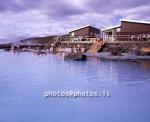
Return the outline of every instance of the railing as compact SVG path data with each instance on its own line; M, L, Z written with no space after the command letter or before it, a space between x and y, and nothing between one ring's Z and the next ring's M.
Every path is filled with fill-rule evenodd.
M59 42L64 43L91 43L95 42L98 38L97 38L94 36L60 36L62 37L57 37L56 40L58 41L59 39Z
M62 41L59 43L64 43L77 44L82 43L80 44L85 44L94 43L96 41Z
M141 34L137 35L106 35L105 40L112 41L150 41L150 34Z

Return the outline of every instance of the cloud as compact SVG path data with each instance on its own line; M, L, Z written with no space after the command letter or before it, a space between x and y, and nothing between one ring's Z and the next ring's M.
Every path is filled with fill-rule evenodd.
M108 0L72 0L74 1L66 0L55 0L51 1L47 0L10 0L7 3L6 0L0 0L0 21L1 19L0 26L0 37L24 36L44 36L56 34L63 34L67 33L72 29L89 24L95 26L99 28L104 28L108 26L119 24L119 19L123 18L126 19L143 20L150 21L150 17L149 13L150 9L150 2L146 0L126 0L125 2L122 0L114 0L116 1Z
M150 5L143 5L133 8L127 9L123 9L119 10L117 8L114 12L114 14L117 16L122 16L122 18L129 19L130 19L145 20L150 21L150 12L149 14L150 10Z
M124 0L126 1L122 0L114 0L116 1L110 0L90 0L86 3L89 8L95 12L101 12L110 13L117 9L128 9L136 7L143 5L150 4L150 1L144 0L137 0L139 1L135 0Z

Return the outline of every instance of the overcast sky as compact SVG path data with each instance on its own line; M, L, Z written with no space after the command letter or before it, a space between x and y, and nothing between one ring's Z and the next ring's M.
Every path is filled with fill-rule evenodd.
M99 28L104 28L109 26L116 25L120 24L119 19L126 19L139 20L150 21L150 0L0 0L0 38L12 37L17 36L43 36L55 34L64 34L71 30L78 27L86 25L91 25L95 26Z

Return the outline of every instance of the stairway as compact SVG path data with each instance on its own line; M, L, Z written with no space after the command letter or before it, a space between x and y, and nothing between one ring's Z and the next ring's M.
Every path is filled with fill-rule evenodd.
M94 42L92 46L87 50L87 53L94 53L101 52L104 47L106 44L106 42L100 41L102 42L95 41L97 42Z

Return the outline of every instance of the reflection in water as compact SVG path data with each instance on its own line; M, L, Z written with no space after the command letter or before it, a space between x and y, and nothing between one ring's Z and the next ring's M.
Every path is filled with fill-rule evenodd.
M38 56L31 53L12 54L8 52L0 52L0 99L0 121L5 122L10 122L8 121L17 122L26 122L30 121L37 122L47 122L51 121L64 122L82 122L84 121L89 122L93 121L114 122L141 121L145 122L149 122L150 118L149 116L150 108L149 104L150 102L150 73L149 62L128 62L106 61L102 61L97 58L91 58L86 61L72 62L74 61L64 61L62 57L55 55ZM57 91L65 90L80 91L97 91L108 90L112 93L112 97L108 99L92 98L85 99L83 98L71 99L59 98L55 98L43 99L43 92L48 90Z
M144 69L148 68L149 70L150 66L150 61L140 61L138 62L140 66L146 68Z
M150 81L150 68L148 67L150 63L150 62L141 62L143 61L137 62L125 62L107 61L101 61L100 59L96 58L90 58L86 63L84 62L68 62L66 63L70 66L69 67L70 74L74 74L76 76L81 78L83 77L87 80L85 81L94 82L98 82L101 84L109 84L107 85L114 84L120 84L129 85L142 84L149 83Z

